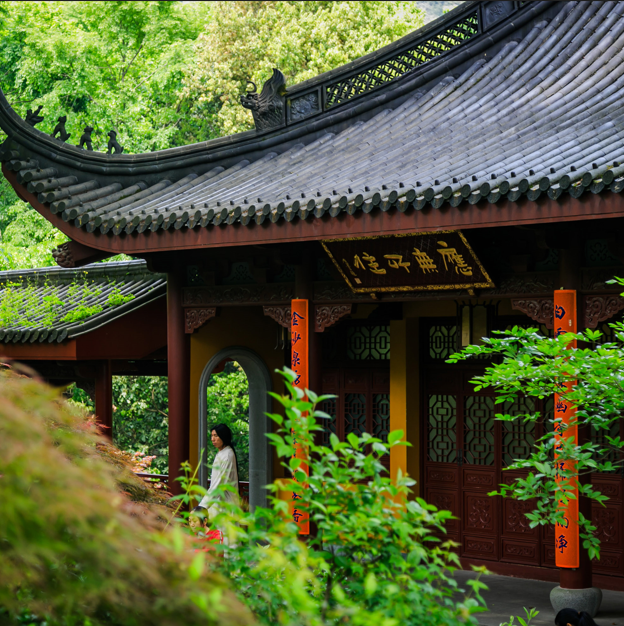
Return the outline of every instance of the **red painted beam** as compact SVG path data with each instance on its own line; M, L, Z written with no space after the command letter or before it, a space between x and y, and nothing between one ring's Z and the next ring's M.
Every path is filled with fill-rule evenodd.
M73 240L90 247L112 253L141 254L152 252L280 243L339 237L349 237L421 231L433 231L447 229L465 229L624 217L624 202L619 194L608 191L601 194L585 192L578 200L566 193L557 200L552 200L545 194L534 202L522 197L517 203L504 200L492 205L484 200L474 206L466 202L458 207L446 205L439 209L429 207L420 211L409 210L406 214L393 209L385 213L377 209L367 215L361 212L354 215L342 214L333 218L327 215L320 219L311 217L306 220L284 221L246 226L239 224L180 230L172 229L118 236L89 233L62 220L58 215L54 215L31 194L17 182L15 173L2 168L4 174L23 200L28 202L55 226Z
M63 343L9 343L11 344L0 343L0 355L16 360L46 360L73 361L77 359L76 352L76 340L71 340Z
M78 359L98 359L135 360L143 358L164 347L167 342L167 322L166 299L162 297L105 325L98 329L76 338Z

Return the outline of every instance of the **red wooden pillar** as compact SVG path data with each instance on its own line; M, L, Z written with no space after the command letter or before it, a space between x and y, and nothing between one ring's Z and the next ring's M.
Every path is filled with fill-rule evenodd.
M189 422L190 366L190 337L185 333L184 320L184 311L182 307L182 279L177 273L171 272L167 278L167 331L168 353L168 412L169 434L169 489L174 495L181 493L180 483L174 479L181 475L180 467L182 463L189 460Z
M98 423L102 426L103 433L112 440L113 412L112 389L112 373L110 360L106 360L97 363L96 368L95 391L95 411Z

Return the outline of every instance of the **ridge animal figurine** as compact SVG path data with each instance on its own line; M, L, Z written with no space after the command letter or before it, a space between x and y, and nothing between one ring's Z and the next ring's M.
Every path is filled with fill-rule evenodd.
M257 93L257 86L251 81L247 82L253 86L253 90L248 92L244 95L240 95L240 100L243 107L251 110L253 116L256 129L259 132L281 126L285 121L285 103L286 83L285 78L282 72L274 67L272 77L265 82L260 94Z
M71 134L66 132L65 125L67 118L66 116L62 116L57 119L58 122L53 131L51 135L54 138L56 138L56 135L59 134L59 139L64 142L70 138Z
M43 107L40 105L33 113L32 109L28 109L26 113L25 122L33 127L44 119L44 116L39 115Z
M118 142L116 138L117 134L114 130L108 132L109 139L108 142L108 147L107 154L120 154L123 152L123 148Z
M90 126L86 126L83 133L80 138L79 148L84 148L85 144L88 151L93 151L91 135L94 129Z

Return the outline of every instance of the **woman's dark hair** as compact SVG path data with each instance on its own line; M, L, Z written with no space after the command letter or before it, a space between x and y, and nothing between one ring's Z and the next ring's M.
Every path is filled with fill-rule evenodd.
M227 446L231 447L235 457L237 474L237 479L239 476L239 469L236 451L233 444L233 435L231 429L225 424L222 423L211 426L210 432L215 431L219 438L223 441L224 447Z
M566 626L569 624L572 626L597 626L597 625L590 615L584 611L579 612L570 608L564 608L558 612L555 618L555 626Z
M211 427L211 431L209 432L215 431L216 433L223 442L224 446L228 446L233 447L232 445L233 435L231 429L227 425L220 423L222 424L217 424Z

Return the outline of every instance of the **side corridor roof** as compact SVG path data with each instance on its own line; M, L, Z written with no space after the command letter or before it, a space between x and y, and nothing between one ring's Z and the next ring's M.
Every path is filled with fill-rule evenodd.
M145 261L103 263L88 265L80 269L41 268L30 270L15 270L0 272L0 343L59 343L67 339L72 339L101 327L164 296L166 292L166 275L149 273Z
M264 222L276 223L379 211L413 211L414 228L418 229L418 211L426 207L465 206L486 199L491 203L547 194L550 198L609 190L618 194L624 187L624 2L571 2L470 3L381 52L385 69L442 33L454 33L494 5L505 5L506 17L487 29L482 25L450 43L439 58L433 54L370 89L359 87L361 95L310 118L263 134L250 133L147 155L98 156L61 143L21 122L4 97L0 97L0 125L9 136L1 153L4 171L18 191L47 217L53 216L93 237L148 236L156 230L205 229L236 224L251 228ZM290 89L288 98L349 72L352 83L371 68L375 58L364 57L367 69L356 63Z

